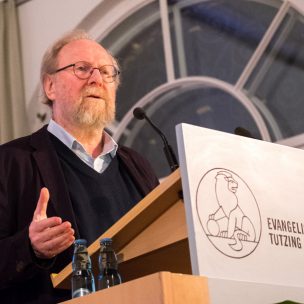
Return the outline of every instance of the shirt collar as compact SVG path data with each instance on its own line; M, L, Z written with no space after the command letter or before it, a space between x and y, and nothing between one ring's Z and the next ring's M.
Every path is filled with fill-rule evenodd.
M85 151L83 145L79 142L60 125L57 123L52 119L50 119L50 121L48 125L47 130L56 137L70 149L72 150L79 149L80 146L83 151ZM104 138L103 139L103 149L100 155L98 156L104 156L102 155L110 154L112 158L115 157L118 147L118 145L112 137L105 131L103 133Z

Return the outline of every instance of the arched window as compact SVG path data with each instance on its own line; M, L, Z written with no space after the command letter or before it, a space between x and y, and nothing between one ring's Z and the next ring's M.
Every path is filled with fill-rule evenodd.
M255 137L274 142L279 142L298 147L304 146L304 135L302 89L304 83L303 62L304 30L303 19L304 3L298 0L283 1L279 0L180 0L138 1L122 1L118 4L109 4L105 13L104 3L99 6L99 12L104 15L92 27L92 31L102 44L110 49L120 61L122 72L122 84L117 97L117 122L110 128L114 136L120 143L133 147L149 159L160 177L166 175L170 172L162 151L162 142L154 131L142 121L134 121L131 109L136 106L142 106L151 118L167 136L176 151L175 125L184 122L231 133L240 126L249 130ZM98 9L93 14L98 17Z

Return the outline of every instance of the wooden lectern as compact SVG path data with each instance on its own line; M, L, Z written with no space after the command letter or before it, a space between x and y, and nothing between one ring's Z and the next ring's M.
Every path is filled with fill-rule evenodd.
M93 271L98 271L98 255L100 246L99 240L106 237L112 238L114 250L118 253L119 265L119 271L122 277L123 282L126 282L161 271L165 271L186 274L191 274L191 268L187 229L185 213L182 197L182 190L180 173L179 168L169 176L164 181L118 221L92 244L89 246L88 251L92 259L93 267ZM52 274L52 280L54 288L70 288L70 278L72 271L71 263L58 274ZM146 283L143 279L142 284Z
M209 300L207 278L189 275L174 274L167 272L159 272L154 274L112 287L104 290L98 291L89 295L64 302L61 304L90 304L103 303L120 304L124 303L129 304L183 304L187 303L192 304L208 304Z

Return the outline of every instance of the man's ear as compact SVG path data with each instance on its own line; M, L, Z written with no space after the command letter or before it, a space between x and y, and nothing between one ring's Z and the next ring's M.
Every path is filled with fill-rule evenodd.
M44 77L43 82L43 86L45 93L49 100L55 100L56 94L54 80L52 75L46 74Z

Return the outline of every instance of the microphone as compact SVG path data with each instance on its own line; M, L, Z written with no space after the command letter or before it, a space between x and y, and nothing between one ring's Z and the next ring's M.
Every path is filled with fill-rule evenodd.
M251 132L246 129L242 127L237 127L236 129L235 127L234 134L250 138L256 139L251 133Z
M173 150L169 144L165 136L160 130L147 116L145 112L142 108L138 107L133 110L133 114L136 119L141 120L145 119L153 128L160 136L162 138L164 145L163 149L168 162L171 170L171 172L175 171L179 166L175 155Z

